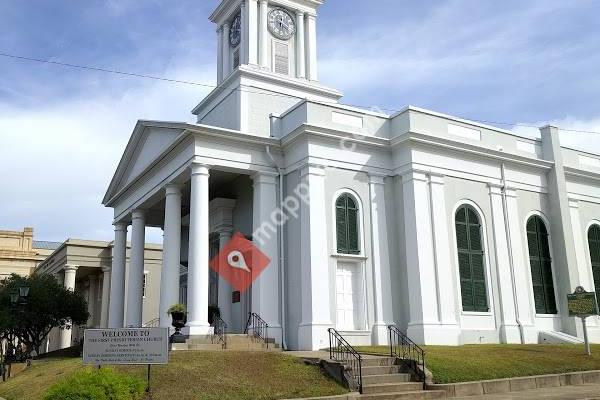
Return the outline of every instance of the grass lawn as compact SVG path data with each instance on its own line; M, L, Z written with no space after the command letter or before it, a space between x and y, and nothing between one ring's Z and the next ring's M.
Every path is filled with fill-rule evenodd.
M585 356L583 345L467 345L458 347L444 346L425 346L427 368L433 373L435 383L448 383L527 376L590 370L600 370L600 345L592 345L592 357ZM388 354L389 347L357 347L359 351Z
M261 400L335 395L346 393L347 390L322 374L319 368L305 365L300 359L276 353L222 352L172 352L168 366L153 366L151 382L152 390L152 400L213 400L220 399L243 400ZM29 369L4 383L0 383L0 396L10 400L40 400L48 387L61 378L69 375L82 367L81 359L53 359L34 365ZM116 367L116 369L146 380L146 366Z

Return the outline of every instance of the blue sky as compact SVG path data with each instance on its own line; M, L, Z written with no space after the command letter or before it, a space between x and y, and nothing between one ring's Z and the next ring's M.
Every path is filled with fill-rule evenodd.
M537 126L550 122L566 128L600 131L600 25L597 21L600 5L596 0L551 0L505 1L465 0L437 1L363 0L328 0L319 15L319 50L321 82L345 92L344 103L395 110L410 104L476 120L518 123ZM0 168L3 183L0 199L0 230L34 226L37 239L62 240L68 237L111 240L111 212L99 204L137 118L193 121L190 111L206 93L208 89L0 58ZM216 32L207 18L218 1L98 0L76 1L4 0L0 4L0 52L214 84L216 77ZM600 152L600 135L562 133L564 143ZM529 136L538 134L535 129L501 126ZM159 232L149 232L150 240L161 240Z

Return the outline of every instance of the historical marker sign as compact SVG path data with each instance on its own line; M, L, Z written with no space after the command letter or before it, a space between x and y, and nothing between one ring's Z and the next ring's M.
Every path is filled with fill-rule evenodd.
M594 292L586 292L582 287L578 287L575 293L567 295L568 301L569 316L574 317L579 317L581 318L596 315L598 315L598 307L595 294Z
M125 328L123 329L86 329L84 335L83 363L93 365L130 364L168 364L168 328Z

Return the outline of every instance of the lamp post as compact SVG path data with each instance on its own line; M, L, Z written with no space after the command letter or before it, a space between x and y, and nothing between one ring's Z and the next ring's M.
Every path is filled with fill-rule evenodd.
M14 333L8 335L7 340L6 353L3 358L2 375L3 380L6 380L5 376L4 363L8 364L8 378L10 378L12 362L17 360L17 349L20 349L20 342L15 349L15 341L18 339ZM9 292L11 305L15 312L19 312L28 302L30 288L27 286L21 286L16 290Z

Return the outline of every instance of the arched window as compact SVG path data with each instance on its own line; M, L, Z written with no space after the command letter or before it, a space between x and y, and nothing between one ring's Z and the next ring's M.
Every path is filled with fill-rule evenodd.
M336 209L336 226L337 252L341 254L360 254L359 225L359 213L357 201L349 193L344 193L337 198L335 207Z
M545 225L542 219L538 216L532 216L527 223L527 237L529 250L529 254L536 313L541 314L556 314L557 312L552 270L552 263L549 246L549 236Z
M592 225L589 230L588 235L588 239L592 268L594 283L597 299L600 299L600 225Z
M455 219L461 290L463 311L478 312L487 312L489 311L485 278L485 270L484 251L482 233L482 227L476 211L470 205L463 205L457 211Z

